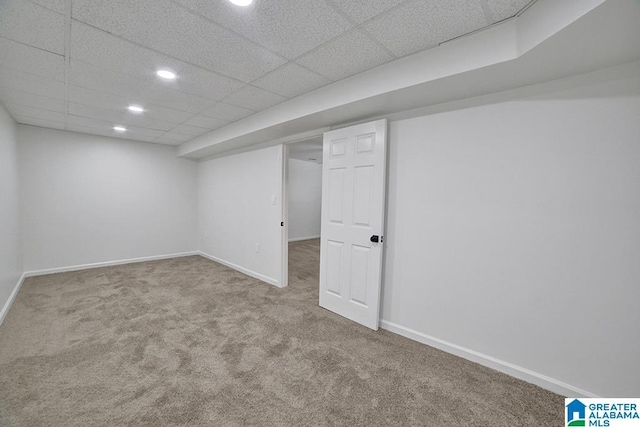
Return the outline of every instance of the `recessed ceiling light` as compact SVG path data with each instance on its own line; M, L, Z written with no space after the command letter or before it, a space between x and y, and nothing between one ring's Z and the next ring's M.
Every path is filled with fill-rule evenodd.
M249 5L254 1L252 0L228 0L235 5L244 7Z
M164 69L162 69L157 71L157 75L162 78L168 80L173 80L177 77L175 73L171 71Z
M138 105L131 105L127 108L132 112L137 113L141 113L145 111L144 108Z
M121 126L114 126L113 129L118 132L125 132L127 129L125 127Z

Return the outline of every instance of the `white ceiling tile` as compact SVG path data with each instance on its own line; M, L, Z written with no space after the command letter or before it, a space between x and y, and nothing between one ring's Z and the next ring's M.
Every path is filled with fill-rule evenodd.
M23 0L1 0L0 5L0 36L22 43L59 54L64 54L65 16L31 2Z
M385 51L360 30L355 30L340 37L324 45L299 59L297 62L333 80L338 80L380 65L394 58Z
M476 30L488 25L481 5L480 0L457 1L439 0L412 0L364 24L364 28L397 56L403 56L436 46L440 43Z
M66 14L65 6L66 0L30 0L31 2L36 3L61 14Z
M375 16L407 0L331 0L352 19L359 24L374 17Z
M127 107L131 102L131 97L127 96L121 96L71 85L69 89L69 101L85 105L104 108L112 110L121 110ZM145 115L156 120L160 120L175 123L181 123L193 116L193 113L186 112L172 109L150 104L143 104L146 111Z
M486 3L491 14L494 22L496 22L512 17L522 10L532 0L486 0Z
M71 58L122 74L185 92L216 100L220 99L245 85L241 82L153 51L74 20L71 31ZM160 68L166 68L175 72L180 77L174 81L167 82L157 78L156 70Z
M11 114L12 115L27 117L58 122L64 122L64 113L60 112L47 110L39 108L35 108L11 103L4 104Z
M75 124L66 124L66 130L76 132L116 138L120 139L133 140L147 142L153 142L157 137L138 133L130 130L123 133L117 132L111 129L100 127L86 126Z
M243 118L254 114L254 111L240 107L220 102L218 102L212 107L208 109L201 113L202 115L219 119L231 122L236 121Z
M99 130L103 128L105 132L111 132L118 133L112 130L114 125L123 125L119 123L111 121L88 118L69 114L66 121L67 125L82 126ZM150 138L156 138L164 133L164 131L128 125L127 127L127 133L138 135Z
M214 101L186 93L157 84L150 83L136 79L75 60L71 60L70 75L71 84L92 89L109 92L130 98L130 103L148 103L189 112L197 113L213 105Z
M154 142L163 144L172 145L178 145L192 139L191 137L184 135L167 132L156 139Z
M224 102L241 107L258 111L269 108L270 107L286 100L284 97L274 94L253 86L245 86L245 87L225 98Z
M37 126L47 128L51 128L55 129L64 130L65 126L63 122L47 120L34 118L26 116L15 115L13 117L17 123L27 125Z
M189 120L184 123L186 125L195 126L200 128L204 128L209 130L213 130L222 127L230 122L215 118L204 116L196 116Z
M68 108L68 112L73 115L118 123L124 125L130 125L138 127L167 131L175 127L175 123L164 121L151 119L145 114L133 114L124 108L120 110L112 110L70 102Z
M64 57L60 55L39 49L4 38L0 38L0 50L2 57L2 62L4 66L37 75L60 81L64 81Z
M251 84L277 94L290 98L294 97L313 90L330 83L328 79L304 68L294 63L288 63L256 80Z
M186 136L190 138L194 138L204 134L210 132L210 130L204 128L193 126L183 124L178 126L169 131L173 134L180 134Z
M245 8L239 8L226 1L196 0L177 0L182 4L218 23L239 33L261 45L288 58L292 59L350 29L353 25L323 0L260 0Z
M64 113L65 109L65 103L63 99L53 98L30 93L8 87L0 86L0 100L4 103L8 103L47 110L60 112Z
M3 86L21 90L26 92L54 98L65 99L65 87L64 82L54 80L12 69L0 66L0 82Z
M168 0L74 0L73 17L81 21L157 51L235 78L247 82L252 80L284 63L285 59L200 16L193 13Z

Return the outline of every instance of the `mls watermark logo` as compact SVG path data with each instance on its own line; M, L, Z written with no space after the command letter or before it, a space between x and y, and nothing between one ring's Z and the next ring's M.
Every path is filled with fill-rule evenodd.
M572 402L565 406L565 412L567 416L567 426L586 426L585 421L586 405L579 400L575 398ZM567 400L571 400L569 399L565 399L565 404Z
M640 399L636 398L605 399L595 398L586 398L582 399L568 398L565 401L565 426L570 427L624 427L635 426L640 427Z

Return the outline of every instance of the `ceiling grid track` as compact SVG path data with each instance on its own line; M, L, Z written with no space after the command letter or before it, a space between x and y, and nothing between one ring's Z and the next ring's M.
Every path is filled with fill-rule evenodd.
M359 24L358 24L346 13L340 8L331 0L325 0L328 5L355 27L348 31L344 33L322 44L321 46L327 44L327 43L345 35L346 33L355 31L359 30L363 33L375 44L390 56L392 60L397 58L397 56L381 42L370 34L364 27L364 24L368 22L374 18L371 18ZM400 6L405 2L403 2L384 12L386 13L390 10ZM295 59L298 59L304 55L302 55Z
M248 42L268 51L273 54L284 59L286 62L270 71L267 74L293 61L284 56L232 29L215 21L204 15L195 11L175 0L170 0L173 4L189 13L207 21L213 25L223 28ZM263 76L259 76L252 80L246 82L238 79L244 86L233 92L218 100L211 100L215 103L221 102L243 108L249 108L229 103L224 100L230 96L248 86L253 86L251 84ZM157 52L180 61L185 62L203 69L225 77L235 79L235 77L226 75L210 69L185 61L162 52ZM185 124L192 119L188 119L154 139L156 141L166 135L171 133L176 128ZM195 114L198 116L215 105L213 104ZM275 95L283 96L262 88L257 88ZM144 48L151 49L145 46L140 46ZM129 40L122 38L124 40L129 41ZM131 42L135 44L139 43Z
M515 15L517 17L521 16L524 13L535 4L538 0L531 0L528 4Z
M169 58L174 60L179 61L194 67L210 73L215 74L224 78L234 79L243 84L247 84L246 83L231 76L223 74L219 72L193 62L186 60L180 58L175 56L141 44L133 40L128 39L113 33L108 33L110 37L113 37L122 41L136 46L140 48ZM105 32L105 30L88 23L76 20L76 22L86 26L94 29L98 31ZM198 95L197 93L193 93L193 95ZM184 93L190 93L189 91Z
M65 83L64 92L64 126L65 130L68 130L69 100L70 63L71 30L72 12L72 0L65 0L65 29L64 52L65 56L64 73Z
M223 28L249 43L259 47L268 51L272 54L276 56L280 57L287 62L291 60L279 53L274 51L271 49L232 29L227 26L223 25L200 13L187 7L179 2L175 0L170 0L173 4L189 13L198 17L216 26ZM249 84L249 82L244 82L245 84Z
M491 11L488 5L487 0L480 0L484 15L488 25L490 25L494 24L496 20Z

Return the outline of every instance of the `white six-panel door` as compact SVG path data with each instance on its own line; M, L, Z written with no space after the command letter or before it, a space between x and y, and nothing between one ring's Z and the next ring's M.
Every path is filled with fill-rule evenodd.
M324 133L323 146L323 170L320 287L319 298L320 306L375 330L378 330L383 247L386 165L386 145L387 123L385 119ZM372 236L378 236L379 243L372 242Z

